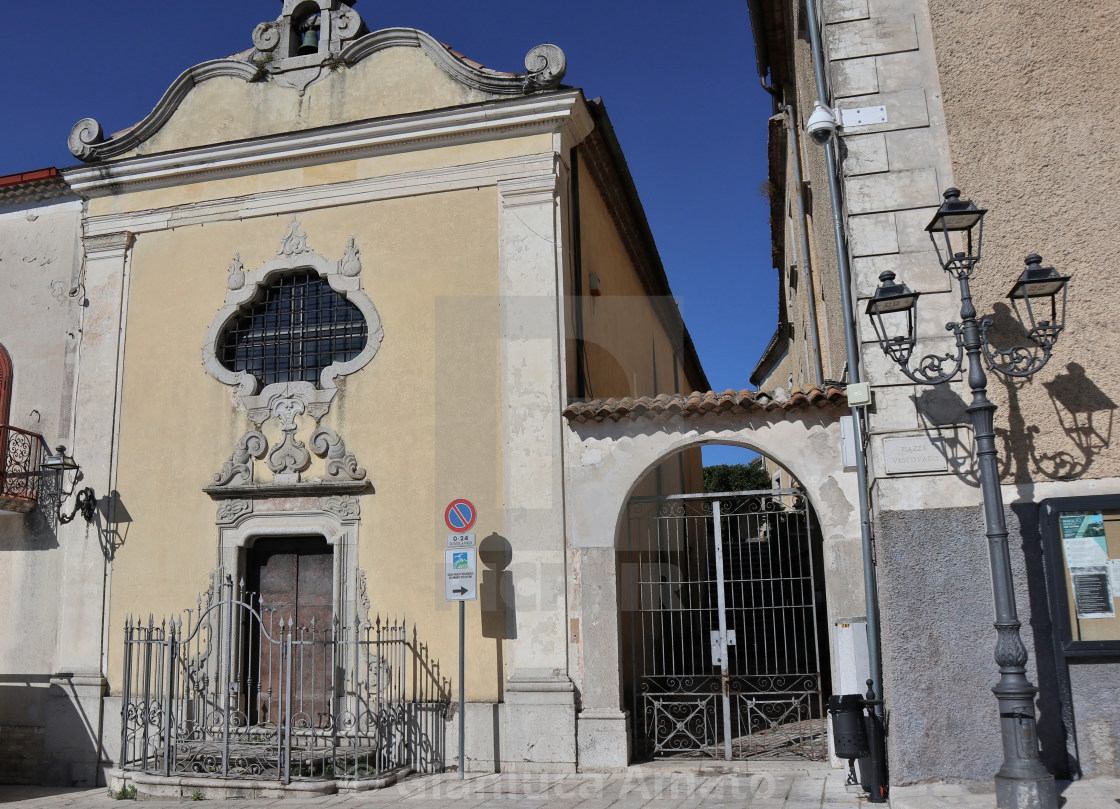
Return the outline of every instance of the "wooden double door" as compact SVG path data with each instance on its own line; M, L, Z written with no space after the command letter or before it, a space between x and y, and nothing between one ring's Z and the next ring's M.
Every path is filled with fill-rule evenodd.
M259 595L262 629L271 639L247 632L248 686L257 694L249 703L251 724L276 722L281 712L281 697L288 685L284 680L285 667L278 657L286 637L291 635L291 693L287 711L298 717L297 726L320 727L329 722L334 684L333 638L334 562L332 547L320 536L295 536L259 539L249 550L246 559L246 587Z

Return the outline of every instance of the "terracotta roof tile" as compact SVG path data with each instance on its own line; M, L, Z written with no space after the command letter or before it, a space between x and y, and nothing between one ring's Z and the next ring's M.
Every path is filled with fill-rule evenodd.
M769 393L761 391L739 390L696 392L688 394L661 394L655 397L595 399L570 403L562 412L567 421L581 422L647 418L681 415L685 417L701 416L712 413L739 413L754 409L766 411L777 409L788 410L810 407L846 406L846 393L842 387L832 386L821 388L814 386L790 391L779 389Z
M33 204L44 200L67 195L71 189L55 167L49 168L9 175L0 177L0 206L20 204Z

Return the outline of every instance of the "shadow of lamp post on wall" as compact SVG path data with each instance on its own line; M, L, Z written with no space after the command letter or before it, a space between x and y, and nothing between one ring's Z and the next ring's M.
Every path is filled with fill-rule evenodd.
M44 474L53 473L59 477L58 494L58 521L62 524L70 523L80 511L86 523L92 522L97 504L96 496L92 487L85 487L78 492L74 502L74 507L68 515L64 513L63 504L74 491L76 483L82 478L79 464L66 451L66 446L59 445L54 453L42 461L40 468ZM68 490L66 486L67 473L72 473Z
M1026 676L1027 651L1020 637L1020 622L1017 616L994 433L994 405L986 396L987 377L984 366L1010 377L1029 377L1045 365L1064 324L1068 277L1061 276L1051 267L1044 267L1038 254L1027 255L1026 267L1008 295L1029 345L1000 349L989 344L990 317L978 318L972 300L969 281L981 257L984 210L960 198L959 190L951 188L944 192L944 201L927 228L943 269L960 284L961 322L945 325L956 337L955 353L925 355L912 366L911 361L916 344L917 303L921 293L913 292L890 271L880 274L881 283L866 308L883 351L909 379L920 384L938 385L952 380L964 367L964 356L968 357L967 380L973 399L967 408L973 427L990 559L998 638L994 652L1001 678L992 689L998 701L1003 745L1003 764L995 777L999 809L1052 808L1058 806L1054 779L1040 762L1034 702L1037 689Z

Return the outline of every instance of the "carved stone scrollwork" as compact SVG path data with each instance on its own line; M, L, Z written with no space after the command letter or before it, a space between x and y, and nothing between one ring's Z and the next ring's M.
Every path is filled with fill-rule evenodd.
M362 26L362 21L358 13L353 8L343 7L331 13L334 19L333 34L339 40L349 40L358 34Z
M527 87L532 90L553 89L558 86L566 71L566 58L564 53L558 46L550 44L543 44L535 47L529 51L525 58L525 67L527 72L526 81Z
M280 43L281 33L279 26L275 21L270 22L263 22L257 25L252 34L252 40L256 48L260 51L265 52L273 50Z
M323 503L323 509L330 512L342 519L355 519L360 517L360 501L356 496L350 495L337 495L324 498Z
M233 290L241 289L245 283L245 277L244 266L240 259L240 254L237 253L231 263L228 272L227 285L228 289Z
M271 412L281 423L281 430L286 433L293 433L298 429L295 421L296 417L306 412L307 407L305 402L297 395L275 399L271 404Z
M1016 667L1021 668L1027 664L1028 655L1020 636L1020 624L1016 622L1011 624L996 624L998 638L995 653L995 659L998 665L1002 668Z
M318 456L326 458L326 470L328 478L332 479L361 480L365 479L367 473L364 468L359 467L355 455L347 451L343 440L335 431L327 427L319 427L311 436L310 441L312 449Z
M280 476L293 477L298 480L300 474L310 466L310 455L305 444L294 437L294 433L286 432L283 441L270 452L267 461L269 467L280 479Z
M361 273L362 267L359 248L357 247L355 238L351 237L349 240L340 263L340 273L344 276L349 277L353 277L357 276Z
M293 215L288 234L282 239L280 248L277 252L278 255L289 256L297 255L311 252L307 244L307 234L300 231L300 225L296 216Z
M284 434L283 441L270 452L268 458L268 466L278 476L294 476L297 481L300 473L310 466L310 455L305 444L294 437L297 429L296 417L306 412L306 404L299 397L281 397L270 404L272 413L281 423L281 428Z
M366 573L363 568L356 568L357 597L357 615L360 626L364 628L370 626L369 615L371 608L371 604L368 593L368 587Z
M217 510L217 524L226 524L231 523L244 514L251 512L253 509L253 504L251 500L245 499L234 499L223 501L219 506Z
M230 458L225 462L221 471L213 476L214 482L221 487L235 480L239 483L247 484L253 482L253 458L259 459L263 457L268 448L268 444L263 434L256 430L252 430L245 433L239 441Z
M98 121L92 118L84 118L75 124L68 137L68 146L72 154L83 160L88 159L93 153L93 147L105 141L102 128Z

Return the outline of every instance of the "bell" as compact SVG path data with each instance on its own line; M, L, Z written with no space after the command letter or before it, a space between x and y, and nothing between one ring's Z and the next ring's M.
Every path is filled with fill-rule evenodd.
M317 28L311 27L304 31L302 37L300 46L296 55L304 55L315 54L318 52L319 40Z

